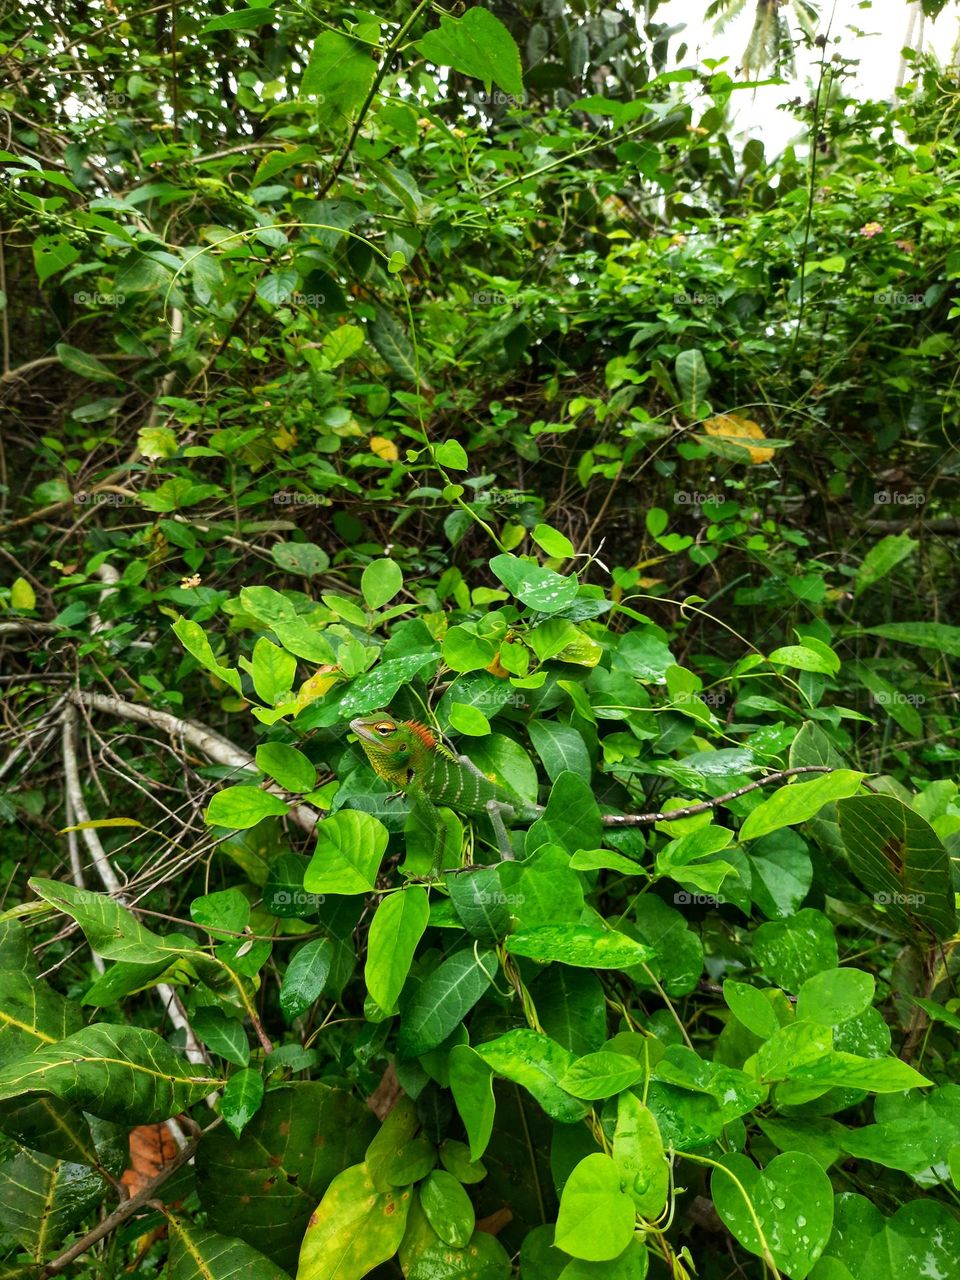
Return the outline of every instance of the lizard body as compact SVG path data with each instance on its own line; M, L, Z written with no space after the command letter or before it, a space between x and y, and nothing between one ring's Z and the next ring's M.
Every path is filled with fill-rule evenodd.
M533 822L543 811L543 807L532 803L483 774L469 758L452 753L424 726L412 721L399 721L384 711L374 715L355 718L350 724L375 772L386 781L408 795L436 831L442 846L442 830L435 806L444 806L466 816L488 816L493 824L502 856L511 860L514 856L506 828L506 822Z

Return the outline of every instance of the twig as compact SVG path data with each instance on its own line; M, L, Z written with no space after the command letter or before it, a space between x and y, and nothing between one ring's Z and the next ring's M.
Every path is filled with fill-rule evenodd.
M430 0L421 0L406 22L401 26L387 47L369 91L359 111L348 139L334 166L319 190L317 198L321 199L326 195L342 172L348 158L358 137L364 121L399 48L407 34L430 4Z
M754 790L797 775L815 773L829 773L834 770L831 766L810 766L791 768L777 772L713 799L667 812L627 815L602 815L602 824L610 826L633 826L681 819L705 812L724 804Z
M75 702L88 708L147 725L160 730L191 745L215 762L243 772L258 772L254 757L208 727L194 722L178 718L166 712L126 701L116 696L78 691L72 695ZM287 816L307 833L314 833L320 815L309 806L298 804L290 807ZM266 790L285 798L287 793L272 784Z
M77 763L76 739L78 716L76 704L71 700L64 708L62 726L63 756L68 822L71 815L80 823L89 823L90 817L84 801ZM185 1056L193 1063L209 1064L208 1055L194 1034L175 989L169 984L159 983L156 988L171 1022L185 1035ZM81 833L103 887L115 898L122 899L123 887L96 830L88 826ZM182 1145L183 1134L177 1129L172 1136ZM80 871L78 887L82 887L82 874L78 861L74 876L77 883L76 871Z
M157 1191L170 1177L193 1158L200 1143L200 1138L221 1123L219 1117L197 1137L191 1139L172 1161L163 1169L137 1194L119 1205L111 1214L62 1254L46 1265L42 1274L48 1276L61 1274L74 1260L86 1252L95 1244L121 1226L124 1222L154 1199Z

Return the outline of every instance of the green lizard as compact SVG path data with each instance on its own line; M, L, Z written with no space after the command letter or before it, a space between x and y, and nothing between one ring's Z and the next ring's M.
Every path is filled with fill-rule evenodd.
M509 788L490 780L467 756L454 754L426 727L414 721L400 721L384 710L375 714L350 720L350 727L359 740L376 774L409 796L413 810L437 840L433 872L439 871L443 852L444 830L436 806L445 806L467 816L486 816L491 820L503 860L515 859L506 823L532 823L544 813L544 806L527 801ZM680 819L710 811L756 789L800 775L831 772L831 766L805 765L781 770L712 799L663 812L632 814L602 814L602 825L618 829Z
M530 803L511 790L491 780L465 755L456 755L445 747L428 728L413 721L399 721L385 711L373 715L355 718L350 723L374 770L383 779L408 795L429 829L436 833L437 843L434 872L438 871L443 847L443 828L436 806L441 805L467 816L487 816L492 823L502 857L513 861L514 854L507 829L506 822L533 822L543 811L543 806Z

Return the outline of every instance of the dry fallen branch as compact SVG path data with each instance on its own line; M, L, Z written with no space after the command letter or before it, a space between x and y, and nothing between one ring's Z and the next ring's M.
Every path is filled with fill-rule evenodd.
M244 772L258 773L254 757L208 727L149 707L129 702L117 696L78 691L73 696L74 702L89 709L150 726L190 745L216 763ZM320 817L317 811L303 804L290 806L288 817L305 832L313 833ZM266 789L285 799L287 793L274 784Z

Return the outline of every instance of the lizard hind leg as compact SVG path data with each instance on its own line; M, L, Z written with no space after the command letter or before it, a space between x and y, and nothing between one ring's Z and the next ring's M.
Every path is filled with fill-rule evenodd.
M486 803L485 808L492 824L500 851L503 860L515 861L515 855L510 837L503 818L504 808L503 804L494 798Z

